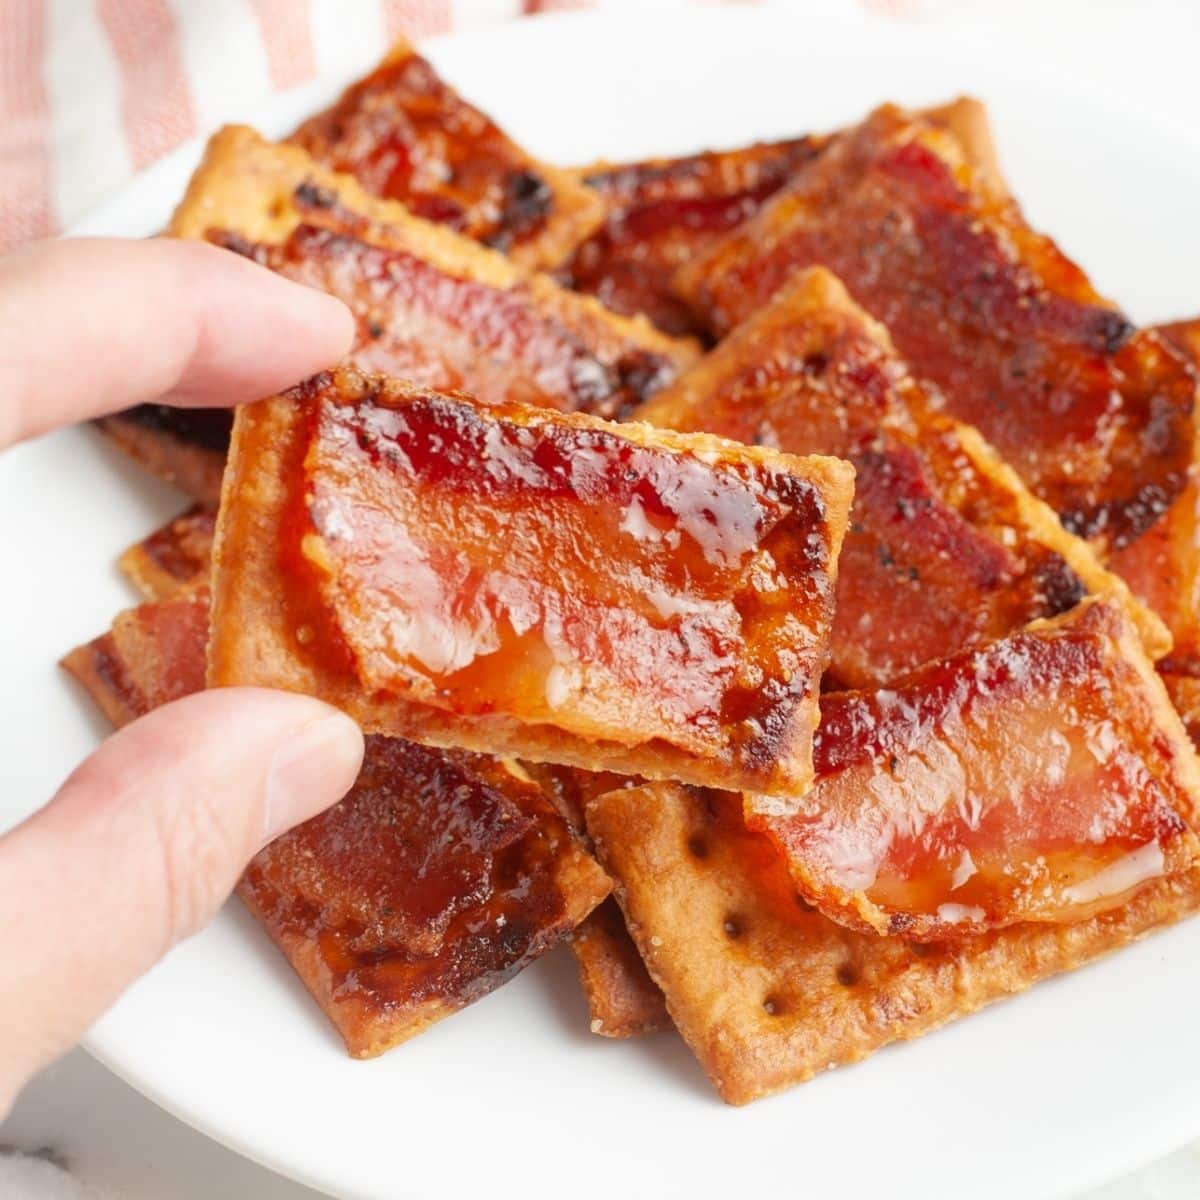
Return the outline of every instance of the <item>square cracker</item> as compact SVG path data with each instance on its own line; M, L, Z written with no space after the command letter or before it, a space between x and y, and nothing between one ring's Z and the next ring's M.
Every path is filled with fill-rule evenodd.
M638 789L610 792L590 802L588 827L649 972L663 990L672 1019L727 1103L743 1104L807 1080L820 1071L859 1060L892 1041L910 1039L1055 974L1077 967L1196 910L1200 903L1200 869L1150 885L1125 906L1074 925L1017 925L954 945L927 946L851 931L824 918L798 898L785 866L767 839L745 830L739 796L650 783Z
M239 895L280 948L356 1058L379 1054L493 990L544 951L560 941L609 893L609 881L543 792L520 770L482 756L433 751L395 739L369 738L361 775L344 801L272 842L254 858L238 886ZM62 662L117 727L204 687L204 648L208 627L208 598L203 591L119 613L110 632L71 652Z
M457 93L407 41L399 38L383 61L365 77L351 84L334 104L306 120L289 139L329 166L356 176L368 192L402 202L431 219L451 223L472 238L506 251L516 261L526 266L553 267L601 222L604 210L600 198L571 173L541 162L507 136L491 119Z
M168 229L173 236L224 243L306 283L339 295L354 311L359 329L348 361L438 387L458 387L487 399L513 374L509 359L531 375L559 378L564 395L545 399L555 407L610 412L642 400L699 357L697 343L661 334L642 318L617 316L593 298L575 293L450 229L413 216L402 204L369 196L352 177L325 168L297 146L270 144L252 129L230 125L213 136Z
M437 745L720 786L788 798L809 786L819 677L825 661L837 560L850 500L852 469L838 459L792 457L716 439L519 406L486 406L341 369L280 397L239 411L217 529L209 684L273 686L326 698L373 731ZM376 588L373 563L391 551L393 534L354 532L350 524L391 504L396 544L417 536L414 562L429 553L415 530L437 523L444 541L488 588L537 599L538 622L523 608L504 620L524 622L520 636L476 653L472 637L490 635L491 603L454 615L448 628L473 657L445 671L416 662L424 642L409 641L396 653L392 612L406 615L390 575ZM411 415L444 452L425 474L397 455L386 431L395 422L403 438ZM649 654L662 663L682 662L700 689L646 675ZM560 654L542 632L551 619L585 631ZM669 527L651 537L625 536L644 517L641 494ZM416 628L432 627L442 646L441 612L425 587ZM578 488L539 463L586 462ZM316 477L306 467L319 435L332 466ZM720 655L711 669L695 630L719 635ZM319 503L330 513L330 536L318 536L310 511ZM436 483L453 447L455 489ZM387 488L366 507L353 498L361 486ZM476 536L494 520L503 521L503 542ZM342 592L348 561L358 581ZM648 578L658 590L654 600L642 594ZM495 463L506 463L497 491Z

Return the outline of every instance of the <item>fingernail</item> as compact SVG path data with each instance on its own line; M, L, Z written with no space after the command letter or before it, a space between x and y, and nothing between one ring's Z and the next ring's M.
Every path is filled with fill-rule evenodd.
M361 766L363 751L362 733L350 717L334 712L301 728L276 750L267 773L264 842L269 841L339 801L352 786Z

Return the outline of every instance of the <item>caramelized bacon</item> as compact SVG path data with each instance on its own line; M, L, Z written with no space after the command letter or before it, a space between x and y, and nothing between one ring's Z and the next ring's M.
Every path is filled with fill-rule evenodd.
M166 600L207 586L211 572L211 555L216 516L215 509L198 505L185 512L124 552L118 560L118 568L146 600Z
M602 209L596 197L566 173L534 159L440 78L430 64L402 40L372 73L352 85L332 107L306 121L290 138L321 163L356 177L368 193L404 203L416 216L444 225L534 266L555 264L599 223Z
M727 1103L743 1104L802 1082L832 1067L859 1061L889 1043L913 1038L1032 984L1100 957L1159 927L1195 912L1200 902L1200 868L1151 883L1124 906L1070 925L1020 924L950 943L925 945L850 929L831 921L799 899L784 863L767 837L747 831L737 796L661 783L607 793L589 802L588 825L650 974L663 990L674 1022Z
M694 344L663 336L643 321L615 316L593 299L568 292L542 276L521 271L503 257L445 229L413 217L402 205L371 199L349 177L326 171L295 146L271 146L249 129L230 127L215 135L170 228L178 236L216 240L301 281L330 291L347 302L356 315L359 333L350 361L445 388L460 385L486 398L518 399L567 410L583 409L613 415L646 398L697 357Z
M177 486L201 504L215 506L219 498L221 482L232 423L232 413L227 409L183 409L157 404L146 404L96 420L94 424L120 448L153 475Z
M616 312L645 314L658 328L673 334L703 335L706 326L679 296L672 284L673 273L758 212L762 205L831 142L829 136L811 135L777 142L618 165L600 164L581 172L582 180L602 196L607 214L603 225L575 251L556 274L571 287L595 295ZM922 114L955 135L983 178L1004 192L984 107L978 101L962 98Z
M675 364L662 355L612 339L586 337L540 301L539 290L522 281L503 289L471 278L452 275L414 254L303 223L280 245L252 245L222 234L213 239L288 277L344 299L357 319L358 335L350 360L365 370L380 371L437 389L466 389L484 402L514 401L558 409L613 415L628 410L675 375Z
M1168 657L1159 665L1162 670L1174 674L1200 677L1200 445L1193 454L1184 488L1163 515L1144 535L1112 556L1112 566L1128 580L1135 594L1163 616L1175 642ZM1200 368L1200 320L1164 326L1156 331L1195 367Z
M68 653L60 664L78 680L112 724L119 728L162 705L205 689L205 648L208 637L210 596L205 588L163 603L149 603L118 613L110 631Z
M754 217L680 272L678 284L721 334L766 302L796 268L820 263L839 275L860 304L887 325L899 350L917 374L940 387L949 413L976 426L1074 532L1113 549L1127 545L1153 524L1183 488L1192 450L1191 415L1196 385L1178 356L1152 333L1139 331L1095 292L1083 274L1049 240L1029 230L1012 200L979 182L955 139L929 122L886 106L856 129L841 136Z
M218 527L211 681L283 686L329 697L376 731L594 768L723 781L784 797L807 787L817 680L824 664L836 563L851 487L851 470L838 460L792 458L693 435L671 434L512 405L491 407L341 370L239 414L226 488L237 503L223 505Z
M606 895L608 883L540 790L522 773L483 756L432 750L399 740L371 737L357 784L340 804L279 838L254 858L239 886L239 894L283 951L356 1057L378 1054L487 993L563 937ZM69 654L64 663L117 726L203 687L208 604L204 594L140 607L118 615L111 632Z
M615 316L593 299L572 293L449 230L412 216L403 205L371 198L350 178L325 169L297 146L273 146L248 129L232 126L215 135L169 230L176 236L211 240L344 299L356 315L358 335L349 360L362 366L413 377L431 386L454 387L563 408L618 416L668 382L698 354L695 344L662 336L645 322ZM227 410L175 410L146 405L99 424L149 470L175 482L205 503L216 504L232 420Z
M1088 591L1116 596L1133 608L1148 643L1158 655L1170 644L1156 618L1132 602L1122 583L1102 568L1087 545L1065 533L1051 512L1034 498L973 431L932 410L928 398L896 354L885 331L854 304L840 283L823 268L800 271L780 292L697 365L635 414L659 426L714 434L799 454L828 453L851 459L858 472L852 517L840 558L835 621L825 688L878 686L919 665L1022 627L1031 620L1067 611Z
M1198 848L1180 813L1193 811L1200 790L1200 764L1132 628L1115 606L1091 600L1065 616L1033 625L989 646L928 665L886 690L826 695L815 750L816 784L792 814L776 820L755 805L750 822L770 834L785 853L800 891L826 915L854 927L924 940L979 931L1024 921L1074 922L1125 902L1148 882L1190 867Z
M609 309L630 315L642 313L663 331L678 335L700 334L704 329L670 286L674 272L723 233L745 222L803 164L819 153L824 139L805 137L723 151L709 151L672 159L659 159L613 166L599 165L582 172L583 181L603 198L607 214L601 228L581 244L557 274L571 288L597 296Z

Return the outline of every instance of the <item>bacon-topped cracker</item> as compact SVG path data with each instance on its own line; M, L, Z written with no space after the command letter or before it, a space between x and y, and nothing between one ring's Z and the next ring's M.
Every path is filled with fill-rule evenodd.
M289 139L331 168L354 176L369 194L404 203L415 215L445 226L510 255L515 262L536 267L556 264L600 223L603 208L598 197L569 173L537 160L508 137L494 122L450 87L411 45L401 39L375 70L350 86L333 106L305 121Z
M659 328L673 334L703 335L708 329L699 315L681 299L673 285L674 272L718 241L723 234L743 224L829 144L836 135L809 135L775 142L620 164L599 163L579 170L580 179L603 198L605 221L561 266L555 274L573 288L597 296L612 310L632 315L641 312ZM965 97L922 113L927 119L953 133L982 175L1002 193L1004 188L983 104Z
M1175 640L1170 653L1159 665L1165 675L1182 678L1200 678L1200 439L1198 435L1185 486L1165 513L1144 535L1112 556L1112 564L1129 582L1134 593L1163 617ZM1200 319L1161 326L1155 332L1186 356L1195 369L1200 372Z
M208 586L211 572L211 555L216 517L215 507L196 505L126 550L118 559L117 566L145 600L166 600Z
M775 840L747 829L740 796L653 782L639 788L614 790L590 801L587 816L590 832L649 973L664 992L669 1013L725 1100L739 1105L806 1080L821 1070L861 1059L892 1041L914 1037L1058 972L1074 968L1196 910L1200 903L1200 869L1180 863L1148 880L1121 906L1067 924L1021 923L933 946L856 930L826 918L801 895ZM1162 723L1149 740L1163 738L1180 763L1192 750L1181 742L1177 720L1164 702L1153 706ZM1195 788L1189 785L1178 796L1182 821L1196 825ZM1103 621L1121 621L1119 611L1101 603L1083 607L1080 619L1104 610ZM1041 680L1042 699L1053 701L1055 684ZM1132 752L1144 752L1150 743L1139 741ZM1019 754L1007 770L1021 767ZM870 727L856 731L869 740ZM953 772L941 779L952 786Z
M609 309L630 315L643 314L663 331L681 336L704 333L703 325L670 285L675 271L721 235L745 221L806 162L819 153L826 139L802 137L727 150L620 164L600 163L579 172L581 180L603 200L606 218L600 228L580 245L555 274L573 289L597 296Z
M324 697L352 714L368 729L423 741L599 769L738 786L782 797L799 795L809 784L818 679L825 663L838 555L852 489L852 468L838 459L793 457L722 441L513 405L491 406L341 369L238 414L217 531L210 683L278 686Z
M856 305L838 280L820 267L799 271L774 297L675 383L638 410L636 417L666 428L705 432L797 453L827 453L850 458L857 470L855 501L840 561L836 612L826 689L884 684L916 666L1070 609L1084 594L1112 596L1131 611L1153 656L1165 654L1171 642L1158 617L1133 599L1123 581L1103 567L1088 544L1065 532L1052 511L1029 492L975 431L934 410L928 395L897 355L885 330Z
M570 932L608 893L608 882L541 790L521 771L483 756L432 750L396 739L372 737L356 785L340 804L277 839L252 861L237 892L269 932L357 1058L379 1054L487 993ZM119 615L109 633L67 655L64 664L117 726L203 687L209 598L202 593L135 608Z
M228 127L214 136L170 227L175 236L212 240L250 256L289 277L334 294L347 303L357 319L357 337L349 361L436 388L462 388L485 400L506 400L612 415L625 411L667 383L698 355L695 344L659 334L644 320L615 316L593 299L561 289L548 278L521 270L501 255L445 228L414 217L402 204L370 198L352 178L323 168L298 147L270 144L246 127Z
M94 424L115 444L151 474L175 485L201 504L215 506L218 501L232 422L232 413L226 409L184 409L155 404L146 404L96 420Z
M1180 814L1191 812L1200 797L1200 763L1158 677L1120 608L1093 599L1061 617L1037 622L992 644L925 666L884 689L823 696L815 757L817 782L791 814L777 818L752 805L749 823L773 837L789 861L798 888L829 917L861 929L922 940L953 937L1026 921L1072 922L1118 906L1156 878L1178 875L1197 858L1197 842Z
M1109 550L1127 545L1152 525L1183 488L1192 451L1193 379L1178 355L1153 333L1139 330L1094 291L1082 272L1047 239L1028 228L1014 202L982 180L951 133L920 117L887 105L841 136L748 221L680 272L676 283L721 334L764 304L798 267L824 265L841 277L858 303L886 324L898 348L918 376L939 386L949 413L978 427L1035 492L1058 512L1067 528Z

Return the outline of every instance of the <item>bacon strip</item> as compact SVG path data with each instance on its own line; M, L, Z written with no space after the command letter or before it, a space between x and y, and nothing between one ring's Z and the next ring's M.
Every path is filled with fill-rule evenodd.
M1200 794L1200 762L1132 628L1115 606L1091 600L1065 616L1038 623L989 646L926 666L887 689L824 696L815 755L817 782L792 814L773 819L756 805L749 820L780 844L802 894L828 916L852 927L925 940L966 934L1024 921L1072 922L1119 905L1155 878L1178 874L1191 864L1199 847L1179 814L1192 811Z
M339 805L277 839L253 860L239 885L238 893L276 942L357 1058L379 1054L486 994L568 934L607 895L608 882L543 794L521 771L482 756L430 750L399 740L369 737L362 771L354 788ZM117 726L203 687L209 599L201 593L120 613L110 632L67 655L64 664Z
M821 267L803 270L701 362L640 409L636 416L662 427L704 432L796 453L827 453L849 458L857 469L856 496L840 562L835 623L825 689L877 686L925 663L1021 628L1032 620L1065 612L1087 593L1113 597L1131 610L1153 655L1162 656L1171 643L1158 618L1133 600L1122 581L1103 568L1088 545L1066 533L1048 507L1037 501L973 430L934 410L929 396L896 353L886 332L853 302L841 283Z
M282 686L329 698L375 731L592 768L725 781L766 793L793 795L807 786L817 683L826 650L837 556L849 502L850 468L835 459L795 459L720 441L514 406L490 407L343 370L238 414L233 451L218 528L211 681Z
M671 283L675 270L753 215L796 171L818 153L826 139L803 137L735 149L616 165L600 164L580 171L582 181L603 199L607 215L602 226L581 244L556 273L566 285L599 298L609 309L629 315L644 314L659 328L674 335L702 335L705 327L675 293Z
M493 121L455 92L408 43L401 39L374 72L350 86L333 107L308 119L290 138L321 163L355 177L368 193L404 203L415 215L440 224L509 254L524 266L551 266L558 262L598 225L603 213L599 199L567 173L533 158L499 129Z
M680 272L677 284L721 334L766 302L798 267L822 264L840 276L860 304L886 324L900 352L920 377L938 385L949 413L978 427L1035 492L1057 511L1068 529L1109 549L1123 548L1152 526L1183 489L1192 452L1191 416L1196 384L1182 360L1153 333L1138 331L1094 290L1079 269L1025 224L1014 202L981 183L952 136L920 118L886 105L856 129L842 135L753 218Z

